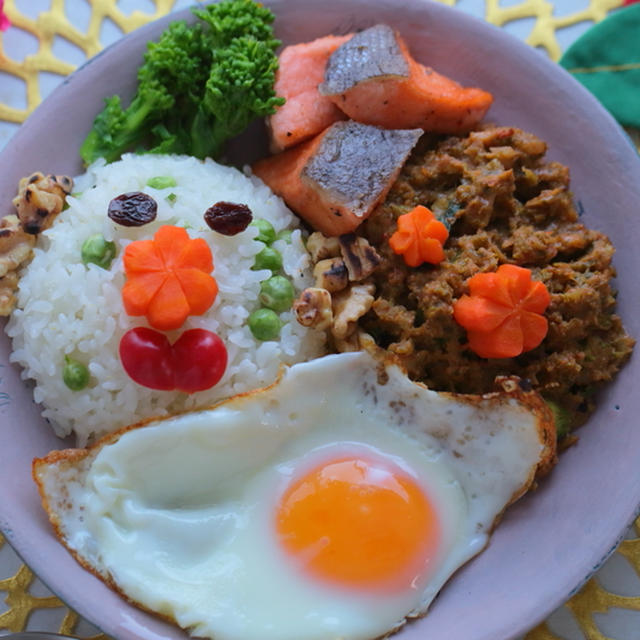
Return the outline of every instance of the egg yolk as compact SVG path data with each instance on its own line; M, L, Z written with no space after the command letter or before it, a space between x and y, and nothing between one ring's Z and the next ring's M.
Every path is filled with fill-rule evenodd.
M440 540L440 529L435 508L422 489L409 474L387 461L355 456L323 463L293 482L285 492L278 506L276 526L280 541L287 553L295 557L305 570L318 578L348 587L392 591L415 587L425 573L437 550Z

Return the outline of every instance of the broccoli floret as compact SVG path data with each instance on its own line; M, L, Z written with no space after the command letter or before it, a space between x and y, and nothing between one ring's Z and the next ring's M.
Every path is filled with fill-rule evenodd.
M253 119L274 113L276 107L284 103L284 99L275 96L273 85L278 63L269 45L250 36L242 36L233 40L227 48L217 51L206 86L201 113L202 119L192 131L194 147L204 138L206 142L206 155L216 156L220 151L225 140L242 132ZM201 153L194 154L202 157Z
M80 148L80 154L84 161L88 164L100 157L104 157L110 162L112 158L112 150L115 146L115 140L120 138L126 128L126 118L121 105L120 97L116 95L105 100L105 108L96 118L91 130Z
M152 129L173 110L190 109L194 111L201 97L194 88L205 83L212 54L206 46L201 26L191 27L182 21L173 23L164 31L158 43L150 43L144 57L144 63L139 69L137 91L128 108L122 109L119 96L114 96L106 100L106 107L97 117L91 131L81 147L80 153L85 162L89 163L102 156L109 162L118 158L122 153L144 141L152 133ZM203 61L209 63L202 69Z
M275 51L280 42L274 38L271 26L274 17L270 10L250 0L225 0L193 11L201 21L192 26L183 21L171 23L157 43L150 43L138 74L138 89L130 105L123 109L118 95L107 99L105 109L96 118L93 128L81 147L81 155L87 164L103 156L109 163L130 149L149 150L153 153L187 153L201 158L218 155L227 139L240 133L254 118L271 114L284 100L275 96L273 86L278 63Z
M104 115L104 121L100 137L93 138L93 145L89 136L81 148L81 154L85 162L89 163L99 157L103 157L109 162L117 159L126 150L141 142L148 133L151 125L159 117L158 113L163 113L171 109L175 103L174 99L170 94L158 87L147 86L139 90L127 109L119 113L115 111L115 102L107 107L107 113L103 112L98 118ZM112 100L117 99L117 106L120 106L119 96L115 96Z
M202 9L193 9L193 13L209 26L208 39L212 49L219 49L229 46L234 39L244 36L250 36L274 50L280 45L280 41L274 39L271 25L274 19L273 13L267 8L251 0L225 0L209 5Z
M211 44L200 23L189 25L183 21L170 23L157 43L150 42L144 57L144 63L138 71L139 91L147 87L161 87L173 95L179 107L183 107L197 105L201 99L213 57L213 51Z
M151 125L158 117L158 113L163 113L171 109L175 102L172 96L159 88L148 86L138 92L129 106L126 110L122 109L119 96L114 96L106 100L106 108L97 116L92 129L80 148L81 157L88 164L100 157L104 157L109 162L115 160L125 151L137 144L148 134Z

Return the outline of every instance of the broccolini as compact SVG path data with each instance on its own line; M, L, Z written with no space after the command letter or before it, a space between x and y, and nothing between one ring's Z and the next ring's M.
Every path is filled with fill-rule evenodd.
M273 85L278 64L275 49L281 44L273 35L271 24L274 18L270 10L257 4L252 0L225 0L193 11L199 20L192 26L182 21L172 22L157 42L150 43L139 71L137 92L126 109L117 95L106 99L105 108L97 117L79 152L87 164L102 156L109 162L116 160L126 151L143 150L159 153L185 153L201 158L219 156L226 140L242 132L253 119L271 114L285 101L275 96Z

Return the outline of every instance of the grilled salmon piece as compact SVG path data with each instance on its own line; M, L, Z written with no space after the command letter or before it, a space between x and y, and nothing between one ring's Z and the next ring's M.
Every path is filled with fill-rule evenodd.
M319 86L319 93L332 99L337 106L351 118L360 122L392 129L420 127L426 131L450 134L460 134L472 129L484 116L492 103L493 95L481 89L463 87L453 80L415 61L411 56L403 39L387 25L377 25L355 35L335 50L328 60L323 83Z
M388 130L351 121L341 121L333 124L316 137L294 148L259 161L253 167L253 171L302 218L314 228L329 236L336 236L353 231L366 219L377 204L383 200L399 173L407 157L423 133L421 129L403 130Z
M336 107L331 99L318 93L318 86L324 79L325 68L330 55L352 36L350 34L345 36L326 36L310 42L287 46L279 55L279 68L276 74L274 89L276 94L285 98L286 102L267 120L270 136L270 146L274 153L293 146L316 135L338 120L346 120L346 115Z

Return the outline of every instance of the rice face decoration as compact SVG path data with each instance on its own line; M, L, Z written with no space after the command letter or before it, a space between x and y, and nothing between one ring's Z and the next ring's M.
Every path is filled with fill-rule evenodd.
M75 191L53 226L39 236L32 261L21 274L17 306L6 328L13 343L12 361L23 367L23 378L35 381L34 397L60 437L76 432L79 445L113 430L151 416L160 416L213 404L221 399L273 383L280 367L311 359L324 353L324 334L298 325L290 308L271 312L276 316L275 330L259 340L249 328L249 317L263 306L259 299L262 284L275 276L287 279L296 295L312 283L309 260L295 216L258 180L209 160L202 162L186 156L125 155L121 161L106 165L99 160L75 181ZM174 344L183 333L196 328L217 334L227 349L227 365L220 381L211 388L191 393L151 389L134 382L124 369L119 354L120 341L129 330L147 326L146 318L128 315L121 296L126 279L122 260L127 246L136 241L151 240L160 227L169 225L185 228L191 240L203 239L211 249L215 266L214 274L218 289L214 302L201 315L189 315L178 330L166 330L165 338ZM154 220L137 226L122 226L107 215L110 202L122 194L141 192L158 203ZM252 211L254 222L235 235L224 235L210 229L204 214L218 201L244 204ZM271 229L270 247L281 255L281 266L276 276L270 268L255 268L257 255L265 249L263 228ZM84 384L80 389L70 387L64 378L70 367Z

